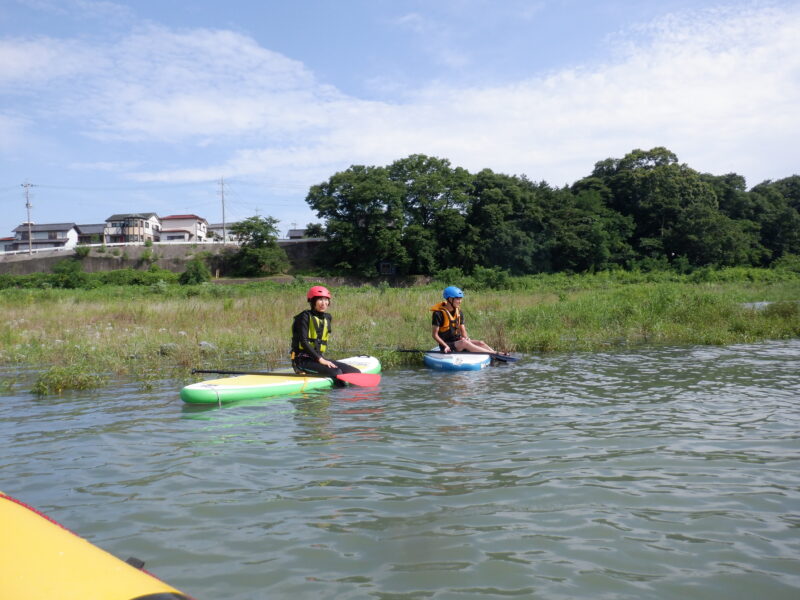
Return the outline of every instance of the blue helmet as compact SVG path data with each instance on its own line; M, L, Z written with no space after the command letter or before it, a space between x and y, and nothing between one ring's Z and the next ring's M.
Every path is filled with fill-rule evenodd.
M447 300L451 298L463 298L464 294L462 290L455 286L447 286L443 291L443 299Z

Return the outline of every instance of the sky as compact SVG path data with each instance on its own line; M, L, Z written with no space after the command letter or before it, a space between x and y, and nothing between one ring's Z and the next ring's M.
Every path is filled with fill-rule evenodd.
M0 0L0 238L27 220L26 193L34 223L101 223L114 213L196 214L214 223L229 222L255 215L278 219L280 234L319 220L304 201L310 187L353 165L386 165L415 153L436 156L475 173L485 168L562 187L590 174L596 162L663 145L695 170L715 174L738 173L750 186L800 173L800 0L727 1L679 0L385 0Z

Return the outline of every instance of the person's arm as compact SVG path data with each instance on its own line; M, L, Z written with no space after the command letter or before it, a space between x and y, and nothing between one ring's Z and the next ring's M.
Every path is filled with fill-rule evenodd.
M444 353L450 352L450 348L448 344L443 341L439 335L439 326L433 324L432 329L432 336L438 345L442 348Z

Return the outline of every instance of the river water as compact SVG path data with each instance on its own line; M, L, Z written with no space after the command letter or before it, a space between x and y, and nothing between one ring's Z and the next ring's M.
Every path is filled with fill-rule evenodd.
M181 404L176 380L162 381L146 392L134 383L40 400L27 392L35 374L14 374L15 384L0 388L1 489L39 509L119 557L137 556L154 573L197 599L369 598L388 599L564 598L793 599L800 597L800 340L737 346L641 349L635 351L522 357L518 363L467 373L438 373L419 367L385 371L380 388L350 388L239 406L199 409Z

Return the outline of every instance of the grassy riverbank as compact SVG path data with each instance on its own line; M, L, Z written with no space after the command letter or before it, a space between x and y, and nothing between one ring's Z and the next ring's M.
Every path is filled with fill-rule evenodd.
M12 289L0 291L0 308L5 316L0 326L0 364L42 368L49 379L38 390L43 393L71 387L101 385L103 376L127 375L143 383L170 376L188 377L191 368L268 368L286 365L291 317L305 307L304 296L308 283L278 284L256 283L241 285L107 287L89 290L44 290ZM736 276L707 274L703 281L675 275L651 276L620 274L539 276L507 281L505 290L467 290L464 308L470 333L498 348L525 353L587 351L652 344L673 345L749 343L761 340L800 337L800 274L789 272L749 270ZM366 287L333 289L334 357L364 352L380 356L385 366L419 360L415 355L391 353L390 348L426 348L431 346L429 307L439 300L440 285L410 288ZM765 308L755 309L742 305L749 302L773 302Z

